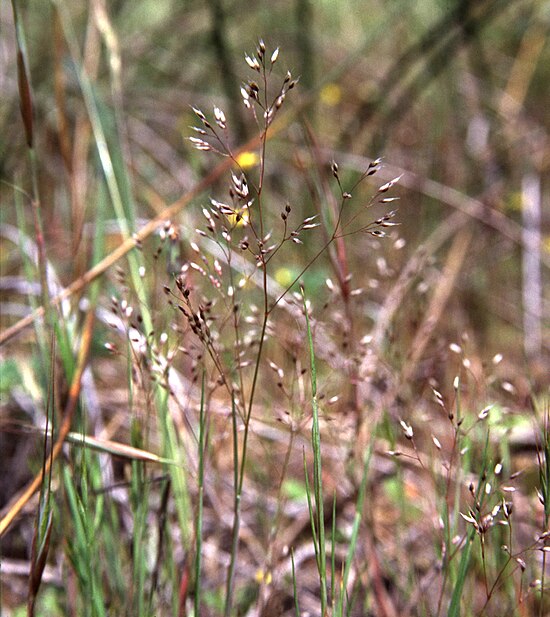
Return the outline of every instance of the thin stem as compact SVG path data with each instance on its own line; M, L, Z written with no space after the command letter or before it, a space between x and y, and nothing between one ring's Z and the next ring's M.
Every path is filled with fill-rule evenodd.
M231 613L233 594L233 588L235 568L237 559L240 523L240 513L241 493L239 479L239 456L238 439L237 416L234 398L232 396L232 414L233 459L234 475L234 515L232 535L231 557L227 576L224 613L224 617L229 617Z
M244 481L250 423L257 385L269 314L268 305L267 274L267 265L263 255L260 251L263 276L264 315L248 404L248 408L244 421L244 430L241 460L239 466L238 455L238 443L236 431L236 413L234 396L232 396L232 413L234 425L234 446L235 492L233 530L231 557L226 586L226 599L224 616L229 617L232 605L234 574L237 557L241 510L241 499ZM266 121L261 138L260 175L258 184L257 197L260 225L260 238L263 239L264 233L264 226L262 210L262 191L265 172L265 157L268 125ZM265 90L267 91L267 83L264 66L263 74Z
M203 518L204 474L204 463L206 442L205 439L206 430L205 409L205 373L203 370L201 389L201 397L199 421L199 459L198 482L198 506L196 528L196 549L195 572L195 587L194 610L194 615L198 617L200 613L201 591L202 530Z
M12 9L14 17L17 51L18 82L21 114L25 130L31 175L32 189L32 200L31 198L33 221L37 251L37 260L41 290L41 297L45 313L45 320L47 324L53 324L52 313L47 275L47 260L46 255L38 177L38 166L34 142L33 124L34 118L32 95L28 66L25 34L22 20L19 14L16 0L12 0Z
M309 262L294 279L286 289L275 301L269 309L267 314L271 314L271 313L284 297L288 294L291 289L301 278L324 252L330 245L334 239L333 235L322 247Z

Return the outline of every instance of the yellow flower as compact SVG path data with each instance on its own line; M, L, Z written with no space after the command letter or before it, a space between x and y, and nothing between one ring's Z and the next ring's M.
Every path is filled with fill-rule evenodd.
M266 572L262 569L261 568L256 571L255 576L255 580L258 584L262 584L263 583L267 585L270 585L272 581L272 575L270 571Z
M280 267L282 268L277 269L274 276L275 280L284 288L288 287L295 279L295 275L291 269L284 267Z
M236 161L241 168L245 169L253 167L259 163L260 159L258 154L254 152L248 151L243 151L236 157Z
M240 210L236 210L234 214L230 214L226 215L228 221L231 227L242 227L247 226L249 221L250 217L248 206L243 206Z
M522 198L521 193L518 192L510 194L508 198L505 203L505 211L510 212L521 212L523 204L522 203Z
M338 84L334 83L328 83L320 90L320 98L321 102L330 107L336 106L341 100L342 96L342 92L341 88Z

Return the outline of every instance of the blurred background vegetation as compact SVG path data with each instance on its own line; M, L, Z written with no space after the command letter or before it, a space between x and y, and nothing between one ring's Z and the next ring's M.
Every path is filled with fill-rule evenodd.
M4 332L42 303L34 249L25 239L35 237L31 196L39 197L52 294L79 279L123 241L122 213L111 210L103 147L110 151L130 234L161 214L193 189L220 161L212 153L197 152L187 139L196 120L192 105L209 114L214 105L226 111L229 141L235 151L249 142L250 161L241 165L257 175L257 128L242 105L241 86L252 76L242 58L253 52L261 36L270 50L280 45L280 57L274 70L282 78L289 68L300 83L287 98L268 141L264 203L274 227L286 202L301 219L324 212L331 185L330 161L337 160L343 187L352 186L371 161L382 156L382 179L356 188L356 203L366 202L380 184L402 175L395 194L399 196L398 231L385 240L354 234L346 244L343 273L354 272L351 285L362 292L353 306L354 328L342 328L339 315L317 315L344 355L348 339L371 334L378 363L370 376L374 385L365 399L404 417L435 384L447 396L457 373L464 374L469 404L478 413L489 397L508 409L531 418L534 398L547 412L550 368L550 3L547 0L27 0L0 3L0 323ZM40 370L40 331L22 330L0 346L0 393L4 426L15 420L22 425L37 419L33 406L46 407L48 373ZM161 268L152 257L157 244L149 237L143 251L155 279L147 283L156 330L167 328L172 317L162 296L162 285L170 285L174 259L176 266L191 258L193 230L204 223L200 207L226 193L227 177L213 179L171 220L182 226L181 240ZM41 438L25 436L20 428L0 431L0 505L5 513L13 496L39 468ZM29 558L32 510L2 541L2 553L12 570L2 570L2 606L7 611L24 603L26 586L19 583L17 567ZM129 370L106 355L109 327L103 322L94 335L91 354L101 409L119 408ZM30 161L18 90L17 46L13 6L17 6L26 41L26 62L32 90L34 163ZM300 251L285 251L281 266L271 273L280 285L288 285L317 252L318 239L306 237ZM305 277L311 298L320 307L326 296L326 277L334 277L334 259L317 260ZM109 268L99 290L99 308L107 309L129 267L125 258ZM343 370L339 378L326 370L327 394L346 392L334 413L346 413L355 396L346 390L351 372ZM78 341L86 307L73 302L72 333ZM41 615L63 614L53 592L52 609L43 604ZM74 294L73 300L89 297L85 284ZM62 398L71 383L69 374L59 386ZM104 231L93 227L104 207ZM416 614L403 600L400 614ZM94 244L98 232L104 237L104 247ZM57 570L46 572L59 585ZM110 436L126 441L114 428Z

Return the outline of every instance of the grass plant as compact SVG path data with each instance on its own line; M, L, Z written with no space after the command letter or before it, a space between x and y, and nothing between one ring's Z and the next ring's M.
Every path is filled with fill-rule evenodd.
M1 492L2 610L8 615L239 616L513 616L549 614L547 569L550 481L547 377L511 382L502 368L503 355L482 349L491 329L462 306L457 296L477 293L466 276L492 231L514 246L522 237L514 219L445 185L443 179L423 183L379 157L368 158L337 150L365 143L364 127L377 120L374 143L411 97L442 70L449 50L472 39L474 26L489 27L501 3L487 1L478 11L446 13L400 56L406 66L426 60L417 79L390 65L380 91L357 103L341 135L322 134L323 88L312 23L295 44L304 79L283 68L285 51L259 40L253 53L243 55L249 77L238 86L227 72L234 64L225 57L222 88L228 114L206 94L180 109L186 145L169 146L160 127L172 112L160 100L148 133L153 157L132 139L145 129L128 86L114 8L93 0L86 15L62 0L52 2L60 161L49 161L41 128L45 121L41 90L33 88L28 32L19 1L11 0L23 148L27 161L1 190L2 199L14 206L17 242L1 218L0 242L11 245L0 265L18 272L14 284L26 301L21 319L2 318L0 370L10 367L8 384L2 384L2 442L13 483ZM458 210L442 220L412 217L429 231L420 243L409 214L396 208L405 194L401 184ZM231 54L224 3L210 1L211 37L219 53ZM42 175L59 163L67 180L62 190L50 191ZM171 205L175 157L189 183ZM514 435L527 416L531 439L524 445ZM58 245L53 219L69 221ZM297 2L296 15L313 15L313 4ZM452 37L438 37L437 23L452 24ZM358 51L327 74L335 80ZM18 585L22 563L26 578L23 593ZM84 42L80 38L83 18L89 19ZM331 82L333 99L344 86ZM8 293L1 306L16 308ZM543 349L532 365L548 360Z

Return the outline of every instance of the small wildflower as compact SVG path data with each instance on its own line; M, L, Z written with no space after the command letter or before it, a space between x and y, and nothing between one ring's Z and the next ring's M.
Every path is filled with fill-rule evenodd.
M325 105L329 107L334 107L338 105L341 101L342 97L342 89L338 84L334 83L329 83L323 86L319 94L320 101Z
M236 158L237 163L242 169L246 169L251 168L255 166L260 162L260 158L258 154L254 152L250 151L242 151Z
M261 568L256 571L255 576L255 581L259 584L261 584L270 585L272 581L272 576L270 572L266 572L262 569Z
M232 227L246 227L250 220L250 216L248 204L245 204L242 208L233 210L231 214L226 214L226 217L229 223Z
M275 272L274 277L277 282L283 287L287 287L293 282L295 278L295 274L290 268L284 267L279 267Z

